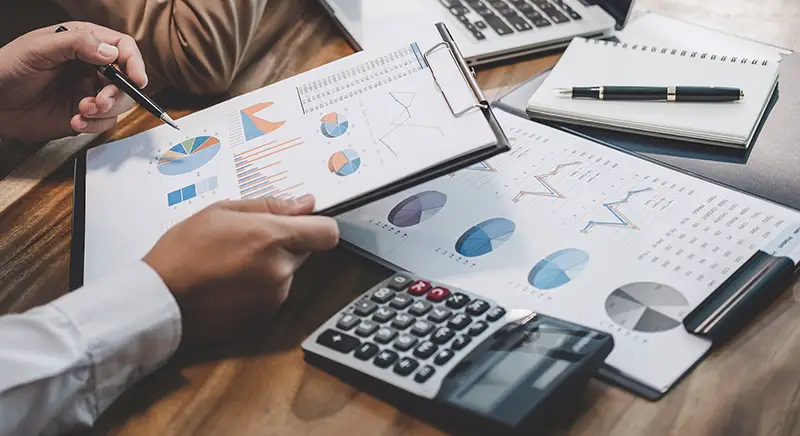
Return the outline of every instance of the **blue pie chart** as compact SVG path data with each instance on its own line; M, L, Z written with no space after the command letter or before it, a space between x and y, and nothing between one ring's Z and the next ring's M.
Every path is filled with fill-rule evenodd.
M492 218L476 225L467 230L457 241L455 245L456 251L461 255L467 257L478 257L489 253L498 248L509 240L515 231L515 222L504 218Z
M572 248L558 251L548 256L535 265L530 272L528 278L528 282L537 289L544 290L549 290L557 288L564 285L577 278L587 266L589 261L589 256L585 251Z

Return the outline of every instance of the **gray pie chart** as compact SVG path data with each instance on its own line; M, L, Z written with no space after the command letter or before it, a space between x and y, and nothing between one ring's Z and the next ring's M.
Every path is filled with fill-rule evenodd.
M652 282L638 282L622 286L611 293L607 299L605 306L608 316L617 324L626 329L638 332L649 333L665 332L681 325L683 318L689 309L689 304L685 297L677 290L666 285Z

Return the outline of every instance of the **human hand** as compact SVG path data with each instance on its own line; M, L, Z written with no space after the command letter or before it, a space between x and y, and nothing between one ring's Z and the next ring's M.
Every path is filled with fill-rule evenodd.
M64 24L68 32L55 33L57 25L33 31L18 38L0 49L0 135L34 141L50 140L78 133L101 133L113 127L119 115L131 109L135 102L95 70L94 66L117 63L134 83L143 88L148 84L144 62L135 41L129 36L91 23L73 22Z
M251 322L274 312L287 297L294 273L311 252L330 249L337 244L339 236L337 224L332 218L307 215L313 211L313 197L303 197L296 200L282 201L273 199L218 203L200 212L167 232L144 259L162 278L175 297L181 312L183 328L183 345L209 344L229 337L245 327Z

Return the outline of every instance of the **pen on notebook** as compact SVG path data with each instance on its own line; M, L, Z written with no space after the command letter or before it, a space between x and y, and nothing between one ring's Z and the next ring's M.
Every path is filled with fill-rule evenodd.
M107 78L123 92L130 96L134 101L167 124L180 131L178 126L172 118L125 75L112 65L97 66L96 69ZM62 32L69 30L65 27L59 25L55 32Z
M654 101L683 102L726 102L744 99L744 91L738 88L707 86L677 86L659 87L637 86L595 86L589 87L557 88L553 91L564 97L605 100Z

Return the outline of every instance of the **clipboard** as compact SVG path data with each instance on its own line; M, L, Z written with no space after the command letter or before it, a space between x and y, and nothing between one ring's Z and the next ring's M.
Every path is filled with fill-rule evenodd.
M334 217L429 181L446 175L510 150L509 141L494 114L493 109L478 86L473 70L468 66L458 46L444 23L437 23L435 27L443 40L421 54L422 61L425 62L442 97L453 115L457 118L472 111L481 111L496 138L495 143L446 162L431 167L398 180L387 186L373 190L328 208L315 212L315 215ZM72 241L70 249L69 290L74 290L84 285L85 246L87 154L84 150L75 158L72 230ZM455 108L446 93L436 73L436 64L431 62L431 55L441 50L447 50L475 100L470 106L463 109Z
M682 324L687 332L711 340L712 350L726 343L766 306L778 298L800 271L800 265L796 265L790 258L774 256L760 249L731 276L685 317ZM549 126L618 151L728 189L761 199L766 202L788 207L779 203L753 194L698 173L622 147L614 143L605 141L568 126L552 122L541 122ZM491 104L494 108L524 119L530 119L526 110L528 99L543 81L549 70L545 70L502 96ZM629 377L612 367L606 365L597 372L599 379L632 392L651 401L657 400L666 395ZM700 359L677 380L673 387L689 374L704 359Z

